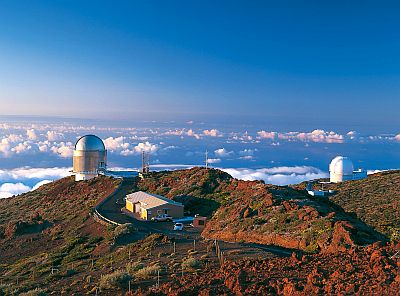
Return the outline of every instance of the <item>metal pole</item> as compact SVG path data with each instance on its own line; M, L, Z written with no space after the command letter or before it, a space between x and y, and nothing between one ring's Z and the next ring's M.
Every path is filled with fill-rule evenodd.
M160 270L158 270L157 273L157 288L159 288L160 284Z
M193 245L193 249L195 252L196 248L196 241L194 238Z

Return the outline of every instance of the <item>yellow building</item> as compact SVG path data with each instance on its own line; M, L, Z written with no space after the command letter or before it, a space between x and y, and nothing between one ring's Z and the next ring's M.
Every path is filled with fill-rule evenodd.
M141 191L126 195L126 209L130 212L134 213L142 219L147 220L151 220L151 218L161 214L167 214L175 218L179 218L183 217L184 213L184 208L183 204L174 201L163 196L148 193Z

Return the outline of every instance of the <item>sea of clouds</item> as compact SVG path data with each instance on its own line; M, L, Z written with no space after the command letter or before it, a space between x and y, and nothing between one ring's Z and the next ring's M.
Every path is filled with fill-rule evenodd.
M0 122L0 199L32 190L43 184L70 175L74 145L79 137L86 134L95 134L102 138L108 151L108 168L138 168L141 164L141 151L149 152L151 167L155 170L188 168L205 164L205 151L208 150L208 166L220 168L236 178L246 180L263 180L267 183L282 185L298 183L307 180L326 177L330 160L337 155L351 156L356 167L361 167L372 171L400 167L400 154L395 152L400 146L400 134L365 135L354 131L344 133L322 130L281 132L255 128L250 129L222 126L207 126L203 123L188 122L180 124L172 123L165 124L152 122L151 126L133 127L128 126L118 127L90 124L77 124L73 122L42 122L34 123L23 121Z
M19 168L4 170L0 170L0 198L5 198L27 192L36 189L42 185L46 184L53 181L70 175L71 168L35 168L23 167Z
M55 180L71 175L71 168L34 168L25 167L7 170L0 170L0 198L5 198L24 193L38 188L42 185L47 184ZM313 167L276 167L257 169L231 168L219 168L228 173L235 178L245 180L263 180L267 183L278 185L296 184L307 180L328 177L327 173ZM187 169L195 166L193 165L163 164L150 166L154 170L166 170ZM129 170L126 168L113 168L114 171Z

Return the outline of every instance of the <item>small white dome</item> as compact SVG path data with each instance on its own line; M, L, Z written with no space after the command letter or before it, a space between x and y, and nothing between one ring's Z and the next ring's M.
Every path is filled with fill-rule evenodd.
M331 174L344 175L352 175L354 170L354 167L352 162L349 158L341 156L338 156L334 158L330 164L329 169Z
M102 140L98 137L94 135L85 135L78 140L75 146L75 150L84 151L105 151L105 146Z

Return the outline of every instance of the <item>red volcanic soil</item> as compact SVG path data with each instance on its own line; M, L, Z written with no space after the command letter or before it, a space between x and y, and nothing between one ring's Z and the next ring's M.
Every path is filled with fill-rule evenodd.
M334 251L352 246L369 244L386 238L354 216L348 214L339 206L325 199L311 197L304 190L300 190L286 186L277 186L265 184L261 181L245 181L237 180L225 173L215 169L194 168L189 170L154 173L147 178L139 182L138 187L142 190L164 195L175 200L182 202L192 214L199 213L211 217L202 234L204 238L218 239L226 241L256 243L281 246L287 248L300 249L308 252L325 251Z
M182 277L177 277L169 283L163 285L155 292L137 291L133 295L227 295L351 295L355 294L362 295L400 295L400 259L392 258L397 248L393 246L381 247L378 243L365 248L352 248L346 252L339 255L331 254L324 254L304 255L293 253L293 257L285 258L272 258L256 260L252 259L244 259L234 262L228 261L218 269L212 268L205 270L200 273Z

